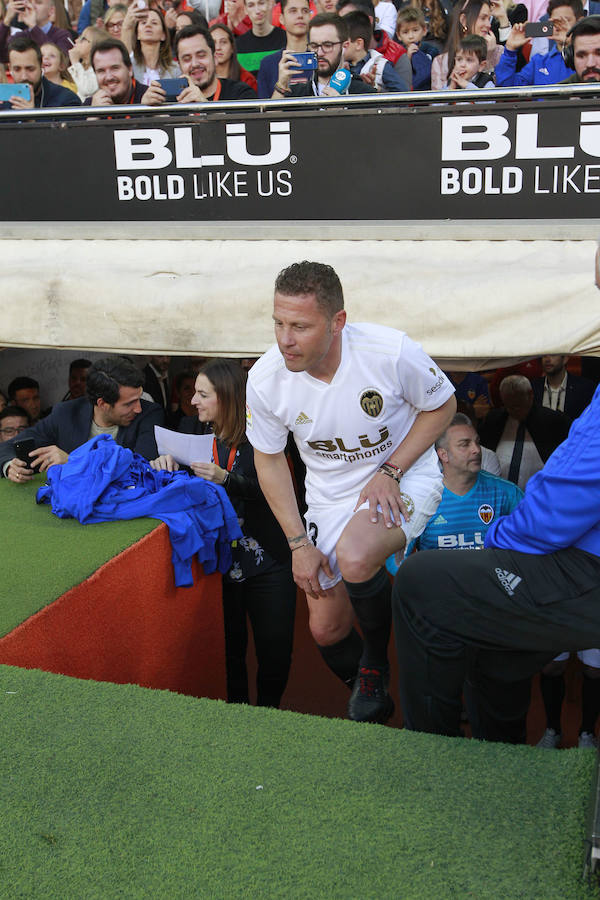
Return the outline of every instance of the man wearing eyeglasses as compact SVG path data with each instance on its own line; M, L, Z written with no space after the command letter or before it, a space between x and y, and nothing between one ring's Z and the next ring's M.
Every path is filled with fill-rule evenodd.
M29 417L27 413L22 407L16 406L6 406L0 413L0 442L7 441L18 437L18 435L28 427L30 423Z
M290 85L290 78L299 67L293 53L284 50L279 67L278 79L271 99L280 99L284 97L319 96L339 97L339 92L330 85L331 78L337 70L344 67L344 51L349 45L348 27L343 18L335 14L325 13L314 17L310 24L308 49L317 55L317 68L314 78L307 82ZM352 94L376 92L375 88L367 84L360 78L352 76L349 86L348 93Z

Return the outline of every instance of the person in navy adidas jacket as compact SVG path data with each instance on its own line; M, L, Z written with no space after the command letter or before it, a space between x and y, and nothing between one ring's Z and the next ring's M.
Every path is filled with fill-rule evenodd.
M568 438L555 450L543 469L529 480L524 498L511 514L494 523L487 533L484 551L463 555L448 551L425 551L410 557L400 569L393 590L394 621L400 673L400 692L406 727L413 730L459 736L462 684L467 678L476 692L485 739L518 742L524 738L519 723L529 703L530 677L563 650L576 651L600 646L600 389L596 390L590 405L572 425Z

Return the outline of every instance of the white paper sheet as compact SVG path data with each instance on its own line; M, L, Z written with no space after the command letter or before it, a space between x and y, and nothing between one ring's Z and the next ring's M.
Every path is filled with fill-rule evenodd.
M155 437L159 455L170 454L180 464L189 465L193 462L210 462L212 457L213 434L201 435L183 434L155 425Z

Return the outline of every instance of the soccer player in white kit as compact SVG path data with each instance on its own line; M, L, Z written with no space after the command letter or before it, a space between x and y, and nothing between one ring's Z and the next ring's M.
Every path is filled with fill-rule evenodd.
M256 468L262 489L290 544L295 582L307 595L311 631L328 666L353 688L347 713L353 720L385 722L394 708L388 692L389 670L387 654L391 623L391 589L384 561L419 535L439 504L443 485L433 443L445 430L457 409L452 384L420 347L400 331L372 324L347 325L341 284L333 268L320 263L301 262L284 269L276 279L273 317L277 342L250 370L247 391L247 437L254 447ZM301 520L284 451L290 430L306 467L307 526ZM355 614L363 635L362 644L353 626Z

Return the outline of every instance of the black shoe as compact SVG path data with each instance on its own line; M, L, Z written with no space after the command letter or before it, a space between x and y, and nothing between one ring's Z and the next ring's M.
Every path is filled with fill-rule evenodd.
M358 672L348 706L348 716L350 720L358 722L367 722L383 724L391 717L394 711L394 704L388 692L389 670L376 668L360 666Z

